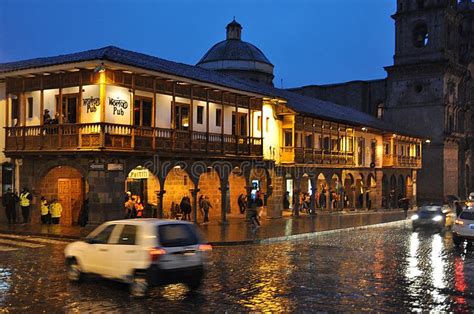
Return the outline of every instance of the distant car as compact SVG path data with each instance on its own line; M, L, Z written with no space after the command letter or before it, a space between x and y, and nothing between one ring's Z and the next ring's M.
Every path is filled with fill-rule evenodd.
M453 243L457 246L461 245L465 240L470 241L470 242L474 241L474 208L468 208L463 211L455 221L452 231L453 233Z
M419 210L411 217L413 230L415 231L418 228L423 228L434 229L440 231L444 230L446 226L446 221L447 221L445 213L442 213L444 209L442 205L434 204L427 204L422 206L421 206Z
M85 273L92 273L104 277L129 283L131 295L137 297L146 296L149 289L154 286L180 282L185 284L192 290L198 289L202 280L207 257L212 248L209 244L203 242L194 225L186 221L151 219L129 219L106 222L98 227L86 237L84 241L77 241L68 245L65 249L65 257L68 279L79 283Z

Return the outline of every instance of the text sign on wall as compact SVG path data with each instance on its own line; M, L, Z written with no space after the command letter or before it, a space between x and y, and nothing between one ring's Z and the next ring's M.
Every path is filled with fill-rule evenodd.
M148 179L149 177L149 173L148 169L133 169L129 174L128 178L135 179Z
M123 164L117 163L110 163L108 164L107 165L107 170L110 171L123 171L124 167L123 168Z
M123 116L125 113L125 109L129 108L128 107L128 102L124 100L116 99L110 97L108 98L109 102L109 106L112 106L113 110L113 115L118 115Z
M86 107L86 113L93 113L97 111L97 109L100 105L100 98L91 96L90 98L84 98L83 101L83 106Z

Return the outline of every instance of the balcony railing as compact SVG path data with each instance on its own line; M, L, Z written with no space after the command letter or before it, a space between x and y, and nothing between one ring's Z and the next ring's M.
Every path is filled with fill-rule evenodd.
M263 156L261 138L192 131L185 131L161 128L141 127L103 123L91 123L89 124L66 124L18 127L12 127L6 128L6 153L24 152L63 151L99 150L151 152L156 151L179 152L195 152L213 154L248 155L255 156Z
M281 161L285 163L300 163L315 164L346 165L353 165L354 163L353 152L330 151L326 150L308 148L290 147L283 147L281 155Z
M394 155L384 155L383 160L383 166L385 167L406 168L421 168L422 162L421 157L406 156Z

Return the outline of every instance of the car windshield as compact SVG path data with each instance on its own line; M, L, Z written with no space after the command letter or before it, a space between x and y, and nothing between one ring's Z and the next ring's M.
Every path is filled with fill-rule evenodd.
M166 247L177 247L184 246L195 245L199 243L199 239L195 230L194 226L186 224L167 224L158 226L158 231L159 239L161 246Z
M419 212L422 213L429 213L433 214L436 213L440 213L441 211L441 206L437 205L424 205L420 208Z
M460 216L461 219L470 220L474 220L474 212L472 211L463 211Z

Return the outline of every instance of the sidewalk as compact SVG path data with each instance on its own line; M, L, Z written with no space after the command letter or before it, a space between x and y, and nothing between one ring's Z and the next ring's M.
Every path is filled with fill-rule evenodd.
M315 216L303 215L299 217L285 217L277 219L262 219L260 228L256 229L242 218L228 218L228 224L223 225L219 222L215 221L207 225L198 225L207 241L214 245L238 245L277 242L302 237L308 236L312 233L326 231L358 227L396 221L404 219L404 214L402 210L389 210L391 211L364 212L350 212L320 213ZM90 226L82 227L76 226L44 225L33 225L35 224L23 225L19 224L13 225L8 225L3 222L0 226L0 233L10 233L68 239L74 240L84 237L97 226Z

